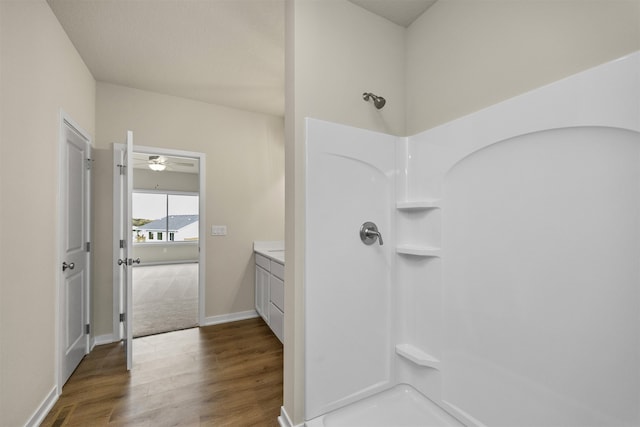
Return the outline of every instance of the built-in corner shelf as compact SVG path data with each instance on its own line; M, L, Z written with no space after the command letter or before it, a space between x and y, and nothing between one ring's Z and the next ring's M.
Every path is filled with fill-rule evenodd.
M401 356L420 366L422 366L436 369L440 369L440 363L441 363L438 359L427 353L410 344L397 344L396 347L396 353Z
M440 248L429 247L425 246L411 245L402 244L396 246L396 252L399 254L415 256L424 257L440 257Z
M399 210L425 210L430 209L441 208L441 199L426 199L424 200L404 201L400 201L396 202L396 208Z

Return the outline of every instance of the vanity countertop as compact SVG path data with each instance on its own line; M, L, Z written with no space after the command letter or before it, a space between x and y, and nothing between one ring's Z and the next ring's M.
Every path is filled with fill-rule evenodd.
M284 265L285 261L284 241L254 241L254 252L255 252L268 258Z

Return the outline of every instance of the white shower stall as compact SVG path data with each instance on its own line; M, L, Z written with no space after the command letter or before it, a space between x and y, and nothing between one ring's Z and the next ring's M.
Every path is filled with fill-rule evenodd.
M307 118L305 301L305 416L308 426L640 426L640 52L594 68L411 137L398 137ZM360 228L366 221L375 223L383 240L366 246L360 239Z

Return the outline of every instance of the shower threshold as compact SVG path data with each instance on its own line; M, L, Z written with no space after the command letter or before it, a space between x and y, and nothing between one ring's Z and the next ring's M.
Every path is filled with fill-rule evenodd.
M305 427L386 427L390 426L399 427L459 427L464 426L437 405L407 384L400 384L392 388L321 416L305 423Z

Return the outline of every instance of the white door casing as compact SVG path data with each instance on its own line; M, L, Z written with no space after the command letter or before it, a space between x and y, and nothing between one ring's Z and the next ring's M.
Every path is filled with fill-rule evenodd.
M127 131L126 146L126 150L124 156L124 174L126 185L126 193L123 199L124 203L123 210L123 233L125 256L123 259L126 260L125 269L124 291L126 312L125 310L125 321L126 353L127 369L131 371L133 362L132 350L133 336L133 313L132 304L133 300L132 293L132 261L131 257L132 241L132 234L131 230L132 222L132 204L133 174L131 169L133 166L132 156L133 150L133 131Z
M69 116L62 112L61 117L60 146L60 206L59 210L60 226L59 284L58 291L58 340L60 361L59 365L58 386L59 391L85 355L89 352L89 331L85 328L89 325L90 277L90 220L90 195L91 141L87 133L77 126Z

